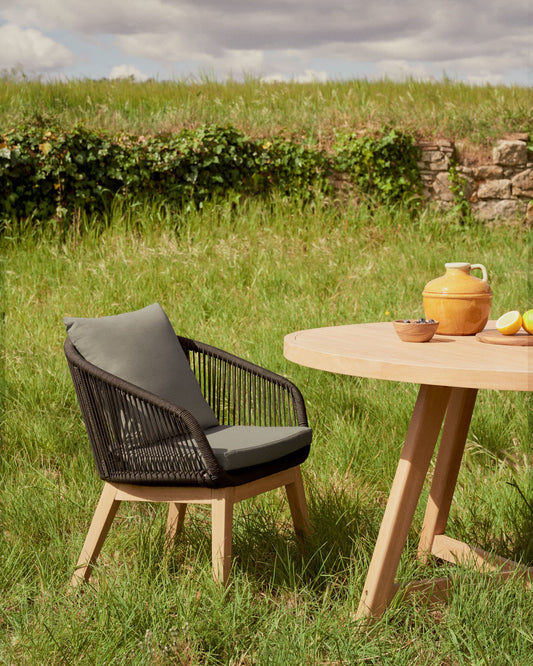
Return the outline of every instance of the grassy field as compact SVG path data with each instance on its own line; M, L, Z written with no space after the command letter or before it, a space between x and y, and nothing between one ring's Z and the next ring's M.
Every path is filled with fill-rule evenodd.
M414 221L400 210L310 207L274 199L237 208L218 203L171 219L158 207L116 213L108 230L99 236L74 232L63 241L41 237L2 241L3 368L2 453L0 460L0 664L374 664L527 666L533 664L533 606L530 593L515 579L503 583L435 562L423 567L412 558L424 508L420 506L398 578L450 575L456 587L448 603L426 606L415 599L395 601L375 626L358 627L354 615L416 393L416 386L337 376L296 366L282 357L283 335L300 328L421 316L421 291L428 280L443 273L444 261L481 262L487 266L494 295L493 314L531 307L528 290L528 231L519 226L459 226L443 215L427 211ZM182 538L170 553L164 551L164 514L161 506L122 506L102 552L99 568L84 595L69 595L68 584L101 488L94 466L61 347L65 336L62 316L101 316L139 308L156 301L166 310L177 332L214 344L292 378L303 392L314 433L312 452L303 469L314 535L305 558L299 558L284 497L277 492L240 504L236 513L232 581L227 590L218 589L210 579L209 516L202 507L190 510ZM448 534L533 565L533 461L526 395L484 390L478 398L449 523Z
M231 124L253 136L287 135L328 149L337 131L373 133L389 126L412 133L419 139L449 138L465 144L465 150L486 151L494 141L509 132L531 132L533 127L531 88L515 86L471 86L451 81L430 83L412 80L402 83L360 80L302 84L290 83L263 84L253 78L243 83L229 81L224 83L209 80L151 81L136 83L127 80L107 81L76 80L65 82L20 81L5 75L0 81L0 129L33 119L46 123L52 120L68 127L77 122L84 122L88 127L141 134L173 131L206 123Z

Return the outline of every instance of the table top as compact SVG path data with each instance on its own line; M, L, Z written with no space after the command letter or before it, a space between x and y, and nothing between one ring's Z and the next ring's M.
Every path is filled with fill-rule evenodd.
M526 391L533 391L533 347L497 345L481 342L474 336L453 336L436 334L429 342L421 343L404 342L399 339L391 322L346 325L305 330L289 333L284 339L284 357L303 366L341 374L413 383L468 388ZM495 322L489 321L485 329L494 328Z

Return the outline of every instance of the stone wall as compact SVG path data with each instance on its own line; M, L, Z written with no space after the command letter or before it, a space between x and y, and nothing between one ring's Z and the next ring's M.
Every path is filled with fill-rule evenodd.
M512 139L503 139L497 142L492 150L492 162L473 167L461 164L461 156L455 145L450 141L420 142L421 155L419 164L425 197L428 201L434 201L439 207L450 208L455 204L455 197L450 188L449 174L450 168L454 165L458 174L463 180L463 191L465 199L469 202L472 213L481 220L513 219L522 219L533 223L533 154L528 148L529 135L524 134L515 134Z

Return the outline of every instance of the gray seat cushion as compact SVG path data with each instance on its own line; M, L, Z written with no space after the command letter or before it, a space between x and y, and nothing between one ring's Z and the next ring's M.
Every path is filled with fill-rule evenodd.
M312 439L312 429L307 427L269 427L247 426L220 426L209 429L206 433L209 442L218 461L225 471L230 471L267 463L292 453L310 444Z
M191 412L205 430L219 424L213 411L202 394L201 389L167 316L159 304L155 303L137 311L98 318L83 318L65 317L63 321L70 339L78 351L86 360L100 368Z

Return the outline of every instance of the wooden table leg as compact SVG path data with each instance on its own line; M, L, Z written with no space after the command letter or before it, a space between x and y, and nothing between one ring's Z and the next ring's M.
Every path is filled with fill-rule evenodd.
M444 417L452 389L448 387L421 385L389 497L357 612L357 617L380 616L394 595L395 589L394 580L424 482Z
M425 515L418 550L419 557L425 562L431 551L435 535L444 534L463 453L477 394L477 389L459 388L453 388L450 398L436 462Z
M502 580L511 576L522 577L526 586L531 590L533 586L533 567L528 567L498 556L445 535L445 531L465 445L478 389L454 388L450 398L428 500L418 551L419 558L425 561L430 554L448 562L466 564L482 572L494 571Z

